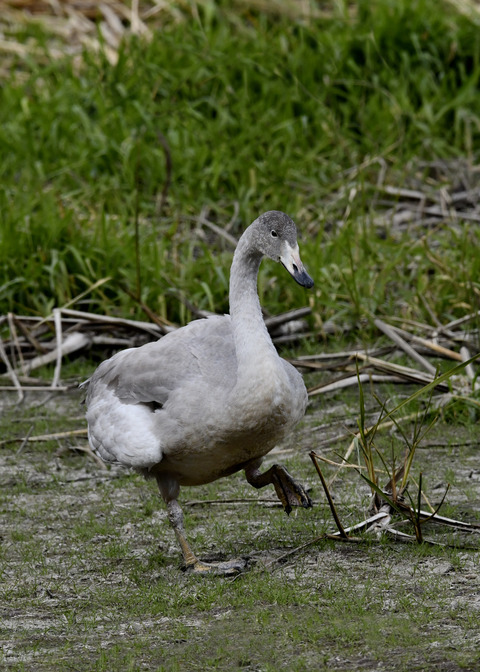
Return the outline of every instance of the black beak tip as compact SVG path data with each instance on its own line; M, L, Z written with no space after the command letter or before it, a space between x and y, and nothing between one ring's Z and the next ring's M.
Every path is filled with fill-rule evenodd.
M304 270L306 269L299 270L295 264L293 267L293 271L287 268L287 267L282 260L282 264L291 275L298 284L308 289L312 288L314 286L314 282L310 275Z
M313 280L306 271L302 271L297 273L293 276L297 283L306 288L306 289L310 289L314 286L314 282Z

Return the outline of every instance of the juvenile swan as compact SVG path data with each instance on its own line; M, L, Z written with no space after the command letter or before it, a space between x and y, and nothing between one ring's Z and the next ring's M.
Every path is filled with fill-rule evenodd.
M290 513L292 505L311 506L311 500L301 485L297 484L283 466L275 465L262 474L259 470L263 458L304 415L307 402L307 393L301 376L294 367L279 357L264 324L257 291L257 276L262 257L266 256L281 263L300 285L310 289L314 284L300 260L295 224L285 213L272 210L259 216L246 230L238 242L231 268L229 297L231 314L194 321L152 343L122 351L100 365L86 384L88 388L86 399L89 440L92 449L105 461L131 467L156 480L188 569L198 572L213 570L228 573L241 570L241 561L209 564L199 561L187 542L183 522L183 514L177 500L181 486L205 484L243 469L248 482L257 489L272 483L286 512Z

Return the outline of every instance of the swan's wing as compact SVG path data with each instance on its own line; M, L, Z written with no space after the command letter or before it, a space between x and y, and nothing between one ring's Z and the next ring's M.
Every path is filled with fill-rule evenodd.
M210 318L195 321L163 337L158 341L140 347L124 350L100 365L90 380L87 396L87 407L94 394L98 382L108 386L122 403L154 403L164 406L172 394L196 390L200 394L221 390L227 391L234 386L236 378L236 360L230 316L214 316Z
M304 416L308 401L308 396L304 381L302 376L296 368L292 364L281 358L280 360L287 375L289 380L291 394L290 411L292 418L294 424L300 420Z
M86 402L90 445L106 462L115 462L135 468L149 469L173 451L184 451L186 446L208 440L209 422L214 410L221 407L236 379L236 359L229 316L215 317L194 322L163 337L157 342L123 351L101 364L88 382Z

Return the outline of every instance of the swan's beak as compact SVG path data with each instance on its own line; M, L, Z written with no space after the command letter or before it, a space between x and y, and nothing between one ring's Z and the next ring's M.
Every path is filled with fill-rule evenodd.
M314 282L305 269L300 257L298 245L297 243L293 248L285 241L283 254L280 257L280 261L286 269L292 276L298 284L308 289L314 286Z

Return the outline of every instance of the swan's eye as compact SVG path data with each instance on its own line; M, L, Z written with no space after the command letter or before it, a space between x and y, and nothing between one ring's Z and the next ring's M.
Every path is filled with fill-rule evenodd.
M271 232L271 236L275 238L279 235L277 233L276 230L272 230Z

